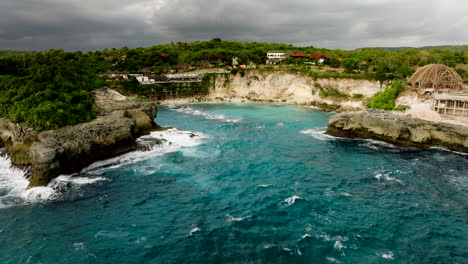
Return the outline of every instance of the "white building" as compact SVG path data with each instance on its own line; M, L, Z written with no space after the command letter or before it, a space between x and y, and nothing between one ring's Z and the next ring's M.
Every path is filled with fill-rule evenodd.
M269 60L278 59L285 59L287 57L286 53L267 53L267 57Z
M145 83L149 82L149 78L146 76L137 76L136 79L137 79L139 83Z

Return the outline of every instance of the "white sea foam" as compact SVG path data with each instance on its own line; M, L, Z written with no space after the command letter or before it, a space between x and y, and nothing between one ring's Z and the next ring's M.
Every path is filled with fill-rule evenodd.
M340 242L342 241L336 241L334 245L334 248L337 249L342 249L346 247Z
M277 123L276 126L280 127L284 127L286 125L284 123L280 122L281 123Z
M251 216L241 217L236 217L238 218L231 216L233 215L227 214L226 217L227 217L227 221L230 222L238 222L250 217Z
M304 134L309 135L319 140L334 140L339 138L329 135L325 134L326 130L326 128L312 128L314 129L309 129L300 131L300 133Z
M184 131L176 129L168 129L170 130L153 132L149 135L141 137L136 142L143 144L146 142L157 139L161 139L161 144L157 144L153 146L147 151L135 151L121 155L120 156L105 160L96 162L81 171L95 174L101 174L102 170L118 168L122 166L135 163L149 158L166 154L172 152L183 150L190 151L190 148L196 147L202 143L204 139L208 138L208 136L202 133L198 132Z
M151 157L171 152L187 149L200 145L207 136L201 133L195 133L188 131L182 131L175 129L159 132L154 132L137 140L139 142L150 141L156 139L161 139L163 143L159 145L154 145L149 151L136 151L124 154L120 156L106 160L93 163L82 171L81 175L62 175L52 180L47 186L37 187L27 189L29 183L23 171L12 167L9 158L0 156L0 207L7 207L17 205L48 201L53 200L60 199L63 194L64 189L74 188L99 182L108 181L110 180L102 177L93 177L93 175L99 175L104 170L115 168L147 159ZM91 176L83 178L82 174Z
M200 228L196 227L192 229L188 235L189 236L191 236L195 233L200 231Z
M385 259L390 260L394 260L394 253L391 251L389 251L384 253L378 254L378 255Z
M286 203L286 206L290 206L294 204L297 201L295 200L302 199L301 197L295 195L293 196L288 198L283 201Z
M314 106L302 106L305 108L316 110L322 111L322 109L318 107Z
M433 149L442 151L449 152L464 156L468 156L468 153L461 152L455 151L440 147L430 147L430 149Z
M258 187L262 187L263 188L268 187L274 185L272 184L260 184L262 185L258 185Z
M242 119L237 119L229 118L224 115L218 114L210 114L200 110L194 109L190 107L179 107L181 108L170 107L169 109L179 112L192 115L195 116L199 116L203 118L213 120L217 120L229 123L236 123L240 121Z
M84 250L85 248L85 243L81 242L77 243L74 243L73 246L77 252L79 250Z
M375 177L379 182L383 180L386 181L393 181L399 183L399 184L403 184L404 183L400 180L396 178L392 177L389 176L390 173L380 173L382 174L377 174Z
M326 259L330 262L333 263L342 263L340 261L336 259L331 257L327 257Z

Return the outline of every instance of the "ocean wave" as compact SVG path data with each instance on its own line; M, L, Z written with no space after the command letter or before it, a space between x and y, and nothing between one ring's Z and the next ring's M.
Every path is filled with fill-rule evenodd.
M101 177L76 177L76 175L62 175L54 179L46 186L35 187L28 189L29 180L27 180L24 172L13 167L9 158L5 157L0 157L0 208L9 207L19 205L37 203L60 199L62 195L62 189L78 188L83 185L92 184L102 181L108 181L108 179Z
M240 122L241 119L237 119L229 118L224 115L220 114L210 114L200 110L194 109L190 107L183 107L177 108L173 106L170 106L169 109L179 112L192 115L195 116L199 116L203 118L213 120L217 120L229 123L236 123Z
M233 215L227 214L226 217L227 217L227 221L230 222L238 222L242 221L247 218L250 218L250 216L242 217L236 217L238 218L231 216Z
M385 259L390 260L394 260L394 253L391 251L387 251L389 252L386 252L378 254L377 255Z
M313 109L314 110L322 111L324 110L319 107L313 106L303 106L303 108Z
M294 204L296 201L297 200L304 199L299 196L295 195L292 196L284 200L283 203L284 206L288 207Z
M195 233L200 231L201 229L197 227L196 227L194 228L193 228L187 236L187 237L191 236Z
M340 139L340 138L325 134L326 130L327 129L322 127L320 128L316 128L308 129L300 131L301 134L309 135L319 140L325 140L323 141L331 140Z
M201 144L208 136L202 133L198 132L184 131L173 128L165 131L158 131L150 133L150 135L140 137L137 141L137 143L144 145L148 142L151 142L155 140L160 140L160 144L153 144L148 150L142 151L134 151L106 160L95 162L81 171L84 172L94 174L100 174L103 170L119 168L125 165L136 163L152 157L159 156L172 152L186 149L188 150Z
M110 180L106 178L97 176L105 170L116 168L133 163L138 162L159 155L197 146L201 144L206 135L189 131L183 131L175 129L171 129L165 131L153 132L149 135L140 138L136 141L141 144L147 141L151 141L155 139L161 140L161 144L156 144L152 146L146 151L133 151L111 159L96 162L85 168L79 174L65 175L61 175L53 180L46 186L36 187L27 189L29 183L23 171L13 167L9 158L0 156L0 208L26 204L37 203L61 199L67 194L70 189L79 188L82 186Z
M380 173L376 175L375 174L375 178L380 182L381 181L392 181L396 182L400 184L402 184L404 183L400 180L396 178L388 176L392 173Z

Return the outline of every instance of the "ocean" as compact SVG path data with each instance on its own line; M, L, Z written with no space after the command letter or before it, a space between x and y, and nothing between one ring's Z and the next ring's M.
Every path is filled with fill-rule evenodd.
M269 103L204 103L187 105L180 108L161 106L156 120L159 125L175 127L141 138L162 138L164 142L148 151L135 151L107 160L96 162L77 174L60 176L47 186L29 189L23 172L12 168L7 157L0 158L0 263L252 263L468 263L468 156L440 149L403 148L376 141L341 139L325 135L328 117L332 115L310 107Z

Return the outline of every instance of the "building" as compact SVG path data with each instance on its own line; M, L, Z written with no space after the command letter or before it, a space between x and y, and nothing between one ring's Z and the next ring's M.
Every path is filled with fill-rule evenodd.
M137 76L136 79L137 79L139 83L145 83L149 82L149 77L147 76Z
M468 117L468 92L463 87L462 79L455 70L447 66L440 64L430 64L418 69L411 77L408 81L408 87L421 96L427 99L433 98L433 110L443 116Z
M291 57L296 58L303 58L307 57L307 55L301 52L296 52L295 54L291 55Z
M458 73L453 69L447 66L440 64L431 64L423 67L417 70L411 77L408 81L408 86L413 89L419 92L419 94L423 94L427 91L438 92L446 92L450 93L456 91L461 91L463 88L463 83L462 79Z
M138 69L138 73L140 73L144 75L145 76L149 76L153 74L153 72L148 68L143 68L139 70Z
M269 52L268 54L267 52L267 57L266 64L278 64L282 62L282 61L288 57L288 54L283 52Z
M450 94L444 93L446 94L434 94L434 102L433 109L437 112L442 115L456 116L463 117L468 117L468 94Z
M269 53L267 53L267 58L270 60L276 59L283 60L281 59L286 59L286 53L278 52L279 53L271 52Z

